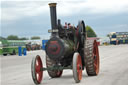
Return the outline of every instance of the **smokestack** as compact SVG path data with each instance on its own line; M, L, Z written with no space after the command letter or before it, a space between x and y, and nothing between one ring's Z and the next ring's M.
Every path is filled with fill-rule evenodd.
M57 22L56 9L56 4L58 3L49 3L50 11L51 21L51 25L52 29L57 29Z

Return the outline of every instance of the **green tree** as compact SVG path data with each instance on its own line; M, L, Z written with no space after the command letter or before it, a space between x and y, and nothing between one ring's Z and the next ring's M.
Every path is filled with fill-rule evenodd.
M32 39L31 40L41 39L40 38L39 36L34 36L30 38Z
M94 31L91 27L87 25L86 28L88 38L89 37L97 37L96 33Z
M20 40L28 40L28 38L24 37L20 38L18 39Z
M18 36L14 35L10 35L6 38L9 40L19 40Z

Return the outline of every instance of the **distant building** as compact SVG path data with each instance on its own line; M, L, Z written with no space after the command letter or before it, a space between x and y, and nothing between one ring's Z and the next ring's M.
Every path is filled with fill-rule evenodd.
M128 44L128 32L111 32L109 35L110 40L110 44L116 44L114 45L119 44Z

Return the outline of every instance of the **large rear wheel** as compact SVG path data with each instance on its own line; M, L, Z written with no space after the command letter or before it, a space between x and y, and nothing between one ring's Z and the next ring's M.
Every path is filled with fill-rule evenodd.
M85 44L84 51L85 57L84 55L85 58L84 59L85 63L86 71L89 76L94 76L98 75L99 71L99 56L98 45L96 40L88 39Z
M59 70L47 70L50 77L53 78L61 77L63 70L61 70L57 69ZM49 67L53 67L57 65L59 64L55 61L53 60L51 60L47 55L46 57L46 66Z

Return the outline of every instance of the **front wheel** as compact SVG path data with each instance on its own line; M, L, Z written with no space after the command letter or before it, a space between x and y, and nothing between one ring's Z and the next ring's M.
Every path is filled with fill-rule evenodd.
M82 63L80 54L76 52L75 54L74 52L73 59L73 76L76 83L79 83L81 81L82 77Z
M32 78L35 84L40 84L42 80L43 75L43 71L41 71L41 68L43 68L43 65L41 59L39 55L38 55L32 59L31 68Z

